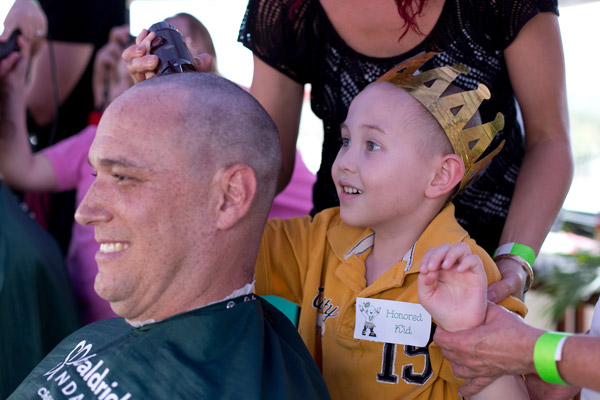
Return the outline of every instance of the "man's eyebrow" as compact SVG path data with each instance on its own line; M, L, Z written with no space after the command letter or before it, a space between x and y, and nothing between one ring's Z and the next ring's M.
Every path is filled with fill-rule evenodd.
M128 161L120 159L101 159L99 163L99 167L109 168L117 166L118 167L133 169L142 170L147 170L147 168L140 166ZM88 164L93 167L94 167L89 157L88 158Z

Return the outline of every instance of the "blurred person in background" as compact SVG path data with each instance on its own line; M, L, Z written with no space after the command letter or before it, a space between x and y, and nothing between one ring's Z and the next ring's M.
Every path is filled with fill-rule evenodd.
M0 362L0 398L6 398L38 362L61 340L80 326L75 300L64 263L62 254L54 238L42 229L21 207L17 198L4 183L0 172ZM19 104L25 104L23 85L29 50L28 40L24 36L18 39L22 53L14 52L0 62L0 147L17 135L16 125L10 125L8 115L21 114L20 122L14 121L21 129L25 124L24 106L19 108ZM13 96L21 96L19 102ZM4 156L0 156L1 163Z
M12 85L6 87L4 95L13 112L3 114L0 118L0 126L4 127L0 135L0 171L7 185L16 190L27 192L63 192L67 190L75 190L78 205L93 182L93 171L87 160L90 145L96 133L98 117L82 131L38 152L33 153L28 138L25 115L26 111L26 93L25 72L19 74L14 73ZM76 293L77 303L81 319L85 323L116 316L107 301L100 298L94 290L94 280L98 271L94 256L98 249L98 245L94 240L94 233L92 227L71 223L72 233L66 263L72 287ZM99 111L133 84L125 64L120 57L123 47L130 40L128 24L112 29L111 40L96 55L94 70L94 88L96 107ZM24 64L20 63L13 68L21 68Z
M27 87L28 130L35 150L40 150L77 133L87 126L89 113L94 110L92 87L93 62L97 51L108 42L111 28L125 23L127 18L125 0L42 0L38 1L16 0L5 20L5 30L0 41L19 27L30 41L33 34L35 55L32 61ZM57 194L33 194L24 196L37 221L57 239L64 254L66 255L70 239L75 207L75 195L74 190Z

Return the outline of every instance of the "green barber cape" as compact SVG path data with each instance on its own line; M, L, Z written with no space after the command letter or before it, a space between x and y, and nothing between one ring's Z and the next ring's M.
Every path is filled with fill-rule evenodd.
M96 322L79 330L61 342L30 374L9 399L89 399L112 400L159 399L329 399L327 389L319 371L296 331L284 315L263 299L251 294L177 315L163 321L133 328L122 319L118 318Z
M63 339L80 327L79 318L71 284L58 246L54 239L23 211L14 195L0 180L0 399L5 399L44 357Z

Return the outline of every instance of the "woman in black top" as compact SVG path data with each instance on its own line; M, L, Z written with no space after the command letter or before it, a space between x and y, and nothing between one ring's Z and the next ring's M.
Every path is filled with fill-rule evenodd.
M279 128L284 159L280 188L286 185L293 165L304 84L311 84L311 103L313 111L325 123L322 162L313 192L314 212L337 205L338 201L330 171L340 145L340 124L344 121L351 99L367 85L398 63L426 51L444 52L430 62L430 67L459 63L468 67L471 72L460 76L455 83L466 89L475 89L480 82L489 87L493 96L480 107L483 123L493 120L497 112L503 112L506 122L504 130L496 138L491 148L506 139L504 148L481 177L455 200L457 219L487 252L492 252L501 244L512 242L526 244L537 253L559 210L569 187L572 174L572 162L569 141L563 54L557 17L557 2L552 0L501 0L494 2L470 0L415 0L407 7L391 0L250 0L238 39L254 53L254 74L251 92L270 113ZM504 259L497 262L505 279L490 288L489 299L497 301L511 293L521 295L526 276L516 261ZM516 99L520 103L526 133L524 137L517 118ZM404 24L398 9L414 16L414 23ZM423 6L421 13L409 12Z

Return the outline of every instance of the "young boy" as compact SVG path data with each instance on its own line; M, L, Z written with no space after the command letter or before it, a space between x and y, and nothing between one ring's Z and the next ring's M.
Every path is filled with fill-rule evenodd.
M442 357L440 349L431 342L436 322L451 331L481 324L485 313L485 291L473 302L453 310L457 290L476 290L480 265L471 260L468 268L460 265L470 252L481 257L489 283L499 280L500 275L493 261L456 222L450 198L468 183L495 154L475 163L502 125L501 114L493 123L462 130L489 93L482 85L478 90L440 97L462 71L456 67L437 68L417 75L412 74L433 55L426 54L397 67L361 92L353 101L342 127L342 146L331 171L340 201L340 207L325 210L313 217L268 221L256 268L257 293L279 295L302 306L298 330L321 370L333 399L363 398L444 399L458 398L457 389L463 382L453 375L450 363ZM421 279L423 303L432 312L433 320L417 299L419 268L426 251L446 244L453 249L438 249L429 273ZM515 389L520 397L518 381L512 376L489 389ZM510 310L525 314L525 306L513 297L502 302ZM442 259L446 257L449 265L434 262Z

